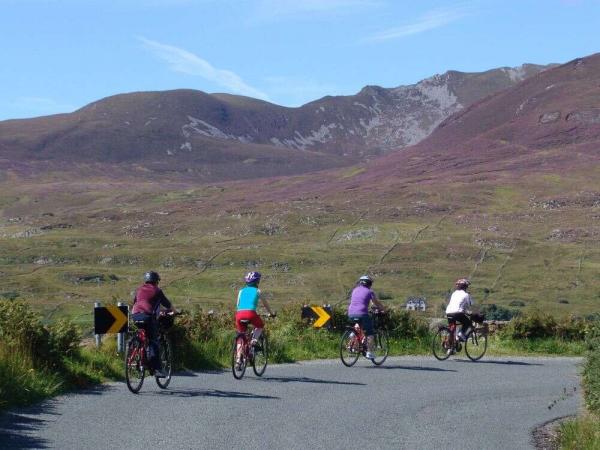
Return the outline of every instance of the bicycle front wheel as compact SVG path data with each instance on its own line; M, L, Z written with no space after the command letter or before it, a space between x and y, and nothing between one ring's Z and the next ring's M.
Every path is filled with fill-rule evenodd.
M268 360L268 343L266 335L263 332L254 347L254 356L252 362L253 370L255 374L259 377L263 375L266 369Z
M245 340L243 335L238 335L234 340L232 351L232 365L231 363L233 378L240 380L244 375L246 369L247 363L247 358L245 344L246 346ZM238 356L238 347L239 349L239 359Z
M167 376L163 378L155 377L156 382L158 386L162 389L166 389L171 381L172 371L172 352L171 348L170 341L166 336L161 336L159 343L159 359L161 366L163 370Z
M374 338L373 347L372 353L376 356L371 361L378 366L384 363L389 353L389 346L388 337L386 332L382 330L375 332Z
M145 351L141 342L137 337L134 337L128 341L125 354L125 376L128 389L133 393L138 393L143 385L145 374L144 359L145 361Z
M362 351L361 345L353 330L346 330L341 339L340 346L340 355L342 363L346 366L350 367L354 365Z
M466 355L473 361L477 361L483 357L486 351L487 347L487 334L482 330L474 329L469 337L465 343L464 342Z
M450 330L446 327L441 327L434 336L432 340L432 348L433 354L435 358L441 361L448 359L451 353L449 351L452 347L452 338Z

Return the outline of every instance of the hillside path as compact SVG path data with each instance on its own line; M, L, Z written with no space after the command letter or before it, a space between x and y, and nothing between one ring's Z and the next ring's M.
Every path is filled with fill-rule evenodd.
M345 368L338 360L331 360L269 366L263 378L254 377L251 370L242 381L235 381L229 371L189 373L174 377L168 390L162 392L151 379L147 379L139 395L130 394L123 383L113 383L85 392L62 396L32 407L0 415L0 448L54 448L67 449L126 448L135 449L158 448L189 449L193 448L298 449L316 448L489 449L532 449L531 432L536 426L557 417L576 414L581 404L578 373L579 358L508 358L486 357L479 363L473 363L460 356L441 363L430 357L393 357L378 368L362 357L353 368Z

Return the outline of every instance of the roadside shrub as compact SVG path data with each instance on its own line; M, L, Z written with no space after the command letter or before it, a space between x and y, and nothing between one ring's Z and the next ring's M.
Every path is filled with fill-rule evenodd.
M596 414L600 414L600 350L597 346L594 351L591 351L587 359L584 367L583 376L586 403L590 411L594 412Z
M49 356L56 361L57 361L66 356L73 356L78 352L82 336L80 328L67 319L61 319L48 327L49 337Z
M545 338L555 336L556 321L552 316L536 311L535 312L514 317L507 326L502 331L500 335L513 339Z
M514 317L520 313L514 310L509 309L495 304L490 304L488 305L484 305L481 307L481 311L485 316L487 320L495 320L506 321L510 320Z
M509 323L501 332L501 336L505 338L518 339L555 338L559 338L565 340L584 340L589 332L592 323L580 317L574 316L567 317L557 321L557 319L550 315L537 310L528 314L523 314L513 317Z
M61 320L45 328L40 319L27 303L19 301L0 301L0 338L6 350L29 357L34 368L56 368L62 364L62 359L77 352L81 338L81 332L79 328L68 320Z

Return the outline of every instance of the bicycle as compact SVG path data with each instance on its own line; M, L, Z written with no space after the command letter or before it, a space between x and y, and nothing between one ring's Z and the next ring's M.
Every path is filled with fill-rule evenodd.
M142 387L147 370L152 376L153 372L149 365L148 351L149 339L145 328L140 324L137 330L127 342L125 356L125 367L126 383L129 390L133 393L138 393ZM172 353L170 341L165 332L173 325L174 319L174 313L161 312L158 319L159 323L158 331L159 351L159 359L163 370L167 376L163 378L155 377L156 384L162 389L166 389L171 381L172 369Z
M233 343L231 364L232 368L232 373L235 379L241 380L245 373L248 363L251 363L254 372L256 376L262 376L266 369L268 361L268 341L265 328L254 345L252 342L252 332L248 327L245 333L237 332ZM250 324L250 320L240 320L240 324ZM269 314L262 317L274 317ZM242 347L238 354L238 346Z
M367 337L359 322L359 319L353 319L353 325L347 325L346 330L342 336L340 344L340 357L343 364L348 367L352 367L356 362L361 354L365 357L368 349ZM375 353L375 358L371 359L372 363L378 366L384 363L389 353L389 341L387 333L381 326L381 319L384 313L374 310L372 314L374 319L374 338L372 353Z
M441 361L448 359L452 354L456 354L462 350L462 343L457 335L457 325L455 320L449 320L448 326L440 326L432 341L432 349L434 357ZM466 355L472 361L477 361L483 357L487 349L487 337L488 331L487 326L483 324L484 316L479 314L473 314L470 316L473 323L473 327L467 336L464 345Z

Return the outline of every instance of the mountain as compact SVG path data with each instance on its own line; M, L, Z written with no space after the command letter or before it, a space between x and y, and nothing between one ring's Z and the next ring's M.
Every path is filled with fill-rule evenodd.
M365 197L367 204L376 200L378 193L398 194L410 185L427 184L443 189L449 183L475 183L511 177L509 184L521 185L525 180L513 181L545 173L567 178L571 173L581 189L598 189L597 170L600 164L600 52L538 73L512 87L482 99L448 117L426 138L414 145L353 167L288 183L294 188L272 190L267 179L263 195L272 200L279 198L295 198L300 191L305 196L346 196L351 191L354 199Z
M479 101L444 120L430 136L415 146L402 152L384 157L372 164L372 170L395 177L420 175L425 177L440 173L450 176L463 173L487 173L491 177L495 172L506 171L518 176L530 172L549 170L565 174L572 168L590 168L598 164L600 156L600 53L584 58L579 58L557 67L538 73L515 86Z
M299 173L352 164L361 159L383 154L418 142L428 135L443 119L478 100L538 73L547 67L526 64L517 68L500 68L481 73L466 73L451 71L424 80L414 85L388 89L369 85L353 96L325 97L297 108L288 108L246 97L223 94L209 94L192 90L122 94L100 100L71 113L29 119L0 121L0 154L4 167L20 163L62 168L64 163L121 165L118 171L128 164L157 172L188 173L198 180L215 180L258 177Z

